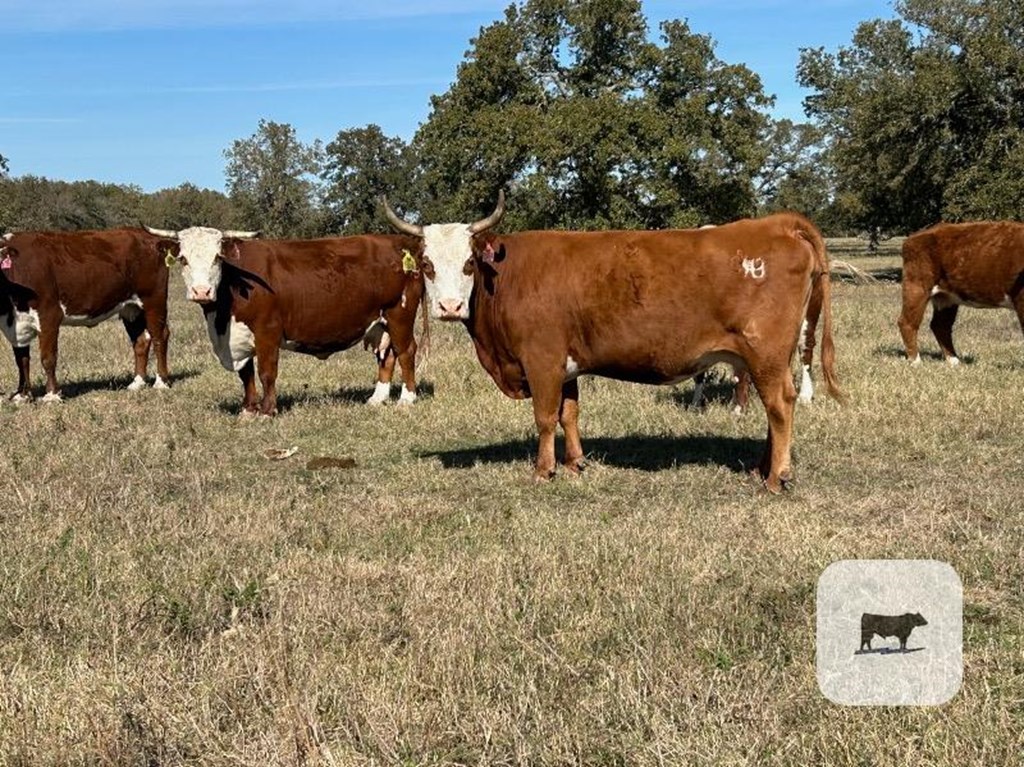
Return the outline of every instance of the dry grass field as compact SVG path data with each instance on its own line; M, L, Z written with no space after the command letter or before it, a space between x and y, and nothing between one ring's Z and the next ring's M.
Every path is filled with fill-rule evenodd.
M731 414L723 385L703 413L685 408L692 385L658 389L589 378L581 382L581 424L590 465L584 477L535 486L530 479L535 437L530 405L505 399L479 366L464 328L433 323L433 347L415 407L369 409L373 359L356 349L323 362L293 354L282 357L282 414L272 421L239 421L239 381L215 364L197 306L186 305L178 275L172 277L172 390L129 393L130 349L119 324L64 330L60 370L64 404L0 405L0 765L137 765L584 764L1019 765L1024 743L1024 345L1012 312L963 310L955 332L965 365L950 370L925 326L922 365L914 369L903 359L896 326L899 283L834 283L839 374L851 398L846 408L824 398L797 410L794 489L777 498L760 491L747 474L759 456L766 427L759 401L741 418ZM820 697L814 673L815 586L827 564L846 558L933 558L952 563L964 582L964 683L957 697L940 708L843 708ZM900 264L892 248L869 258L855 241L837 244L836 254L894 280ZM2 350L0 388L11 393L17 377L7 348ZM316 457L352 458L355 467L315 469ZM295 456L271 462L263 451L295 446Z

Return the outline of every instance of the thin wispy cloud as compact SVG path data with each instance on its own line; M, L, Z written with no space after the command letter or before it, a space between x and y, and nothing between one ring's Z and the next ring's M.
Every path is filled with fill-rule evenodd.
M61 31L92 31L130 29L197 28L279 25L297 23L440 16L462 14L497 16L509 0L391 0L381 3L347 0L207 0L68 0L0 0L3 19L0 33L24 31L52 32Z

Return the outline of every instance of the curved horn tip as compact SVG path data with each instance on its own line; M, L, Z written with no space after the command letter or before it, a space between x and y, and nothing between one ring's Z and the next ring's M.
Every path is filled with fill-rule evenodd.
M174 239L178 239L178 232L173 230L167 230L154 228L144 225L144 227L149 233L159 237Z
M502 220L505 212L505 194L503 188L499 188L498 195L498 199L494 210L491 215L470 225L470 232L474 235L494 227Z
M387 200L386 195L381 195L381 201L384 209L384 213L390 224L397 230L406 234L418 237L423 237L424 231L422 225L412 224L399 217L391 207Z
M222 237L234 239L253 239L258 238L260 234L260 230L247 231L235 230L226 230L222 233Z

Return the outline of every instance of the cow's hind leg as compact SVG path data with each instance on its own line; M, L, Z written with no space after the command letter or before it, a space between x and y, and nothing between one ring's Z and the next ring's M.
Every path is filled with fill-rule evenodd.
M157 389L164 389L169 388L169 383L168 349L170 333L165 310L158 306L157 308L147 305L145 309L145 320L146 330L151 339L152 347L157 368L157 374L153 386Z
M146 329L145 317L140 313L122 316L122 321L134 351L134 378L127 388L134 391L144 388L146 384L145 377L147 372L149 355L151 344L151 338Z
M771 366L765 369L752 372L753 382L765 407L768 420L768 432L765 452L759 466L759 473L767 489L774 494L779 492L792 480L791 456L793 418L797 393L787 366Z
M393 346L389 344L383 356L379 356L374 352L378 362L377 371L377 376L373 393L367 401L367 405L381 405L388 402L397 357Z
M30 345L13 347L16 366L18 370L19 379L17 391L12 397L12 401L19 403L29 402L32 398L30 383Z
M585 463L578 424L579 406L578 382L574 379L564 384L562 388L562 397L559 412L559 421L565 436L565 452L564 465L567 470L574 474L579 474L585 468Z
M921 275L917 276L904 273L902 285L902 312L897 322L906 351L907 357L914 365L920 363L920 357L918 343L918 333L930 296L930 292L935 283L931 275Z
M955 366L959 364L959 358L954 349L952 337L952 329L960 307L956 304L942 305L935 303L933 298L933 315L930 323L930 327L940 347L944 357L950 365Z
M40 316L39 344L41 361L46 378L46 393L43 398L43 402L58 402L62 400L56 376L56 370L58 358L58 343L59 329L62 317L56 314L49 314L45 316Z
M256 359L258 367L258 373L263 391L263 396L259 408L259 414L265 416L273 416L277 414L276 383L280 350L280 336L268 334L268 337L256 337Z

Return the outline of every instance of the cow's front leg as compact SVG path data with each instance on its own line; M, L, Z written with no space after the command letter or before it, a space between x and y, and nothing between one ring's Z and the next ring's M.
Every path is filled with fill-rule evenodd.
M559 421L565 435L565 451L564 466L571 473L577 475L581 473L585 467L585 463L578 424L579 408L579 396L577 379L573 379L563 385L561 405L559 413Z
M278 369L280 339L275 335L269 338L257 337L256 342L256 358L263 395L259 409L259 414L265 416L273 416L277 414L276 391L276 381Z
M378 371L374 391L371 397L367 400L367 404L374 406L386 404L389 400L390 396L391 383L397 358L393 347L389 345L383 357L378 362Z
M534 473L535 482L546 481L554 477L556 464L555 451L555 434L562 402L562 372L556 368L557 375L553 376L549 375L545 376L539 381L534 378L528 379L532 395L534 414L539 437L539 444Z
M952 366L959 366L959 359L953 345L952 332L959 308L958 304L953 304L946 306L940 306L933 301L933 311L930 328L939 345L945 360Z
M412 302L409 306L392 311L387 314L387 318L393 352L397 357L398 363L401 367L403 385L398 404L405 405L413 404L417 400L416 385L416 363L417 345L414 334L414 327L416 304Z
M157 368L157 374L153 386L157 389L164 389L169 388L169 378L168 351L170 332L165 311L159 308L159 301L157 298L158 308L154 308L148 303L145 308L145 320L147 331L152 340L152 346Z
M255 365L251 357L238 372L243 388L243 395L242 408L240 414L243 418L249 416L256 415L259 405L255 381Z
M18 370L19 379L17 391L12 397L12 401L19 403L29 402L32 398L30 384L30 345L18 347L13 347L16 366Z

